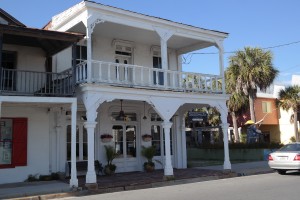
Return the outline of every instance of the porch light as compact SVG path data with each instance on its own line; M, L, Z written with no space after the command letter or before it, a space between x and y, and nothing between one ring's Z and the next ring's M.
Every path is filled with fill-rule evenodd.
M120 100L121 104L121 110L120 110L118 118L121 120L124 120L125 116L126 118L124 111L122 109L122 104L123 100Z
M143 101L144 105L144 115L143 120L146 120L147 118L145 115L145 101Z

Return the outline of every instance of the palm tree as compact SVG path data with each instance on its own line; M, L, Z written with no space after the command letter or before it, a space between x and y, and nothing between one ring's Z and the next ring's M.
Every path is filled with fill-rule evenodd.
M254 101L256 97L256 93L258 86L262 90L264 90L271 85L278 74L278 70L273 67L272 60L273 57L271 51L265 51L261 48L257 48L245 47L244 50L240 50L236 52L233 56L229 57L229 67L234 67L236 74L235 73L236 81L236 87L237 91L241 91L248 96L249 100L251 120L255 121Z
M236 116L243 113L248 106L248 97L241 93L234 92L226 103L227 103L228 111L229 111L232 118L234 135L235 137L235 142L240 142L239 134L238 133L237 118Z
M297 119L298 105L300 101L300 96L299 98L300 90L300 86L293 85L295 86L290 86L285 89L280 90L279 93L279 97L278 106L282 108L287 111L290 109L292 109L294 113L294 121L293 119L294 127L294 132L296 139L297 142L299 142L298 128L297 125Z
M236 65L232 65L227 68L227 69L225 73L226 86L226 90L227 94L231 94L231 95L229 99L226 103L229 111L232 118L233 126L233 130L235 138L235 142L240 142L239 133L238 135L237 117L235 116L242 114L242 112L246 111L247 107L249 107L248 99L246 95L240 91L236 91L236 82L239 72L239 67L235 66Z

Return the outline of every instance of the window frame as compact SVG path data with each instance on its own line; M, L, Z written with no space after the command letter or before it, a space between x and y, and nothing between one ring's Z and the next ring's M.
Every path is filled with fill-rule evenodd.
M262 101L262 113L272 113L272 108L271 110L272 105L270 101Z

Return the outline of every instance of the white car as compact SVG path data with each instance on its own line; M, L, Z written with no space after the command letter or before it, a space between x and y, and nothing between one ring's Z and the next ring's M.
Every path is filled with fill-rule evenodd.
M270 167L271 168L275 170L280 174L282 175L286 173L286 171L291 170L299 170L300 172L300 142L294 142L296 143L291 143L283 146L283 147L276 151L270 154L268 158L268 163Z

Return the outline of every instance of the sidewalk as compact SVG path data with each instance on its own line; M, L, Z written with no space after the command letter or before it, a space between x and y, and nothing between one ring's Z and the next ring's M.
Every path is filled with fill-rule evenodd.
M255 162L232 164L232 171L224 171L222 165L182 169L174 169L174 179L167 180L163 180L163 170L157 170L153 173L139 172L122 173L111 176L98 176L97 183L98 181L98 189L91 191L84 189L84 176L79 177L79 190L73 192L66 179L66 182L58 181L36 182L26 183L6 184L0 185L0 199L7 199L20 197L21 200L47 199L71 196L77 196L100 193L104 193L120 191L140 189L159 187L196 182L206 181L248 175L265 173L269 173L273 171L268 166L266 161L262 161L260 162Z

